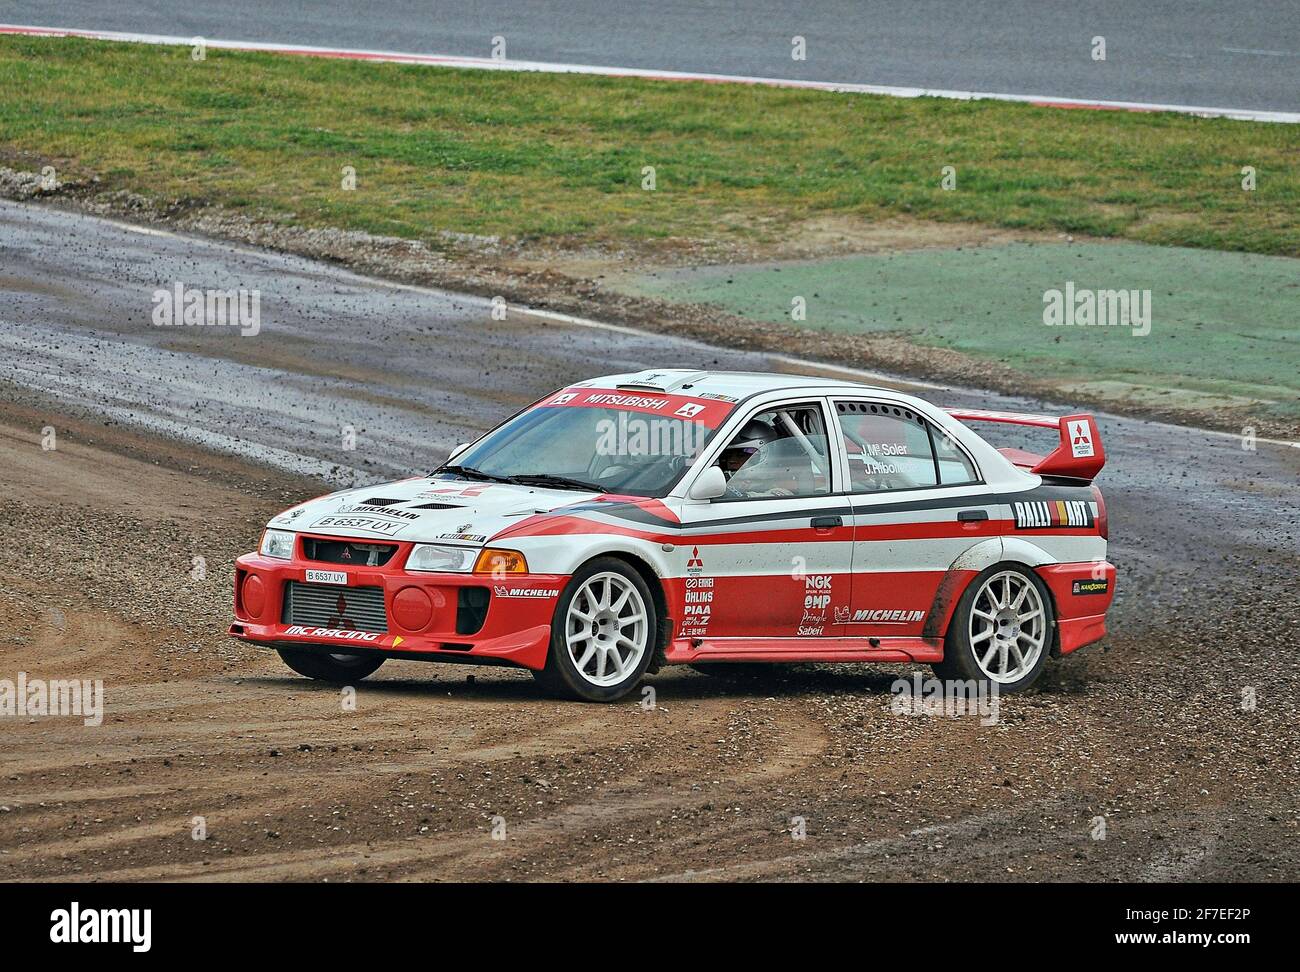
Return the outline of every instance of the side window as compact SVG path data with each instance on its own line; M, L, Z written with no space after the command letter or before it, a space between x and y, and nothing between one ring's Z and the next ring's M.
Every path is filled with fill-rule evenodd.
M729 482L725 498L760 498L825 495L830 492L830 463L828 455L828 441L821 408L812 404L772 408L747 421L716 460Z
M930 428L939 470L940 481L941 485L960 485L978 482L978 477L970 460L957 444L941 429L931 423Z
M926 421L920 416L904 407L864 402L840 402L836 405L847 457L851 491L857 493L905 489L937 485L935 457Z

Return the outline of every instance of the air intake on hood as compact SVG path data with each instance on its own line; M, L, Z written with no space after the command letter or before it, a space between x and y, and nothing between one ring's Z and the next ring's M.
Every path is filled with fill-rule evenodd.
M378 506L387 506L402 502L402 499L375 497L367 499L361 501L361 505Z
M407 509L423 509L427 510L438 509L446 509L461 508L461 504L455 504L436 502L428 503L407 507Z

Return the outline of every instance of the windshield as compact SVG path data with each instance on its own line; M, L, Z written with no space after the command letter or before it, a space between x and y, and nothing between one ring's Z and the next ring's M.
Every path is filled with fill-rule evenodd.
M507 422L445 466L447 474L565 488L644 496L663 496L672 489L735 404L728 401L592 389L568 389Z

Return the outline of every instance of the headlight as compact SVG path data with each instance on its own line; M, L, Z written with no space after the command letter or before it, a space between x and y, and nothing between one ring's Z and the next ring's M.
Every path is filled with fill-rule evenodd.
M294 533L287 531L267 529L263 534L260 546L260 553L264 556L279 559L291 559L294 547Z
M414 571L467 572L472 568L478 553L478 549L447 545L427 544L418 544L413 549L406 563L406 569Z

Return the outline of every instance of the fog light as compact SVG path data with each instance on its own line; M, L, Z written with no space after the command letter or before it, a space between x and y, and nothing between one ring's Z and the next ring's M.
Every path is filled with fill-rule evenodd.
M265 609L267 601L267 593L265 584L258 575L250 573L244 579L241 592L244 611L250 618L260 619Z
M425 591L416 587L405 587L393 597L391 611L393 620L406 631L418 632L427 627L432 617L432 605L429 597Z

